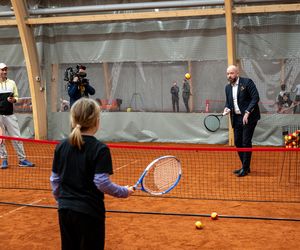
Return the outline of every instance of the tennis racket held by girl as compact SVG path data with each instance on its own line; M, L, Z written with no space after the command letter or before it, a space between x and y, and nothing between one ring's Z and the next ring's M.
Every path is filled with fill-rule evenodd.
M154 160L147 166L137 182L133 187L134 190L140 190L148 193L152 195L162 195L167 193L177 186L181 178L182 173L181 164L179 160L175 156L171 156L163 156L158 158Z

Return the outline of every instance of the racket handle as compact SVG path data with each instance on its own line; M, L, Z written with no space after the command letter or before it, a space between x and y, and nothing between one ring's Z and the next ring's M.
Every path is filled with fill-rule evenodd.
M225 108L223 114L222 115L224 116L230 113L230 109L229 108Z
M127 186L128 194L129 197L131 195L137 190L133 187L135 186Z
M222 116L225 116L229 114L230 113L230 109L229 111L224 111L222 114Z

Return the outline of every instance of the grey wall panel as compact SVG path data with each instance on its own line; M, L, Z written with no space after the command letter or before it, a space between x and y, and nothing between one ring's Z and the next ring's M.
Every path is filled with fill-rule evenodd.
M222 119L220 130L214 133L208 132L203 125L203 120L207 114L201 113L181 113L177 114L169 113L119 112L101 112L101 129L97 132L96 137L103 141L153 142L187 143L196 144L228 144L228 117ZM259 121L253 137L253 145L262 146L283 146L282 133L283 126L292 127L296 124L300 125L300 118L293 115L271 115L262 115L261 121ZM57 140L67 136L69 132L69 113L52 113L49 120L49 139L53 139Z

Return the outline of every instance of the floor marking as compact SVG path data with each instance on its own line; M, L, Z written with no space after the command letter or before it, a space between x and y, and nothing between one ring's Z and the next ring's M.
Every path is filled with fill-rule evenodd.
M19 207L3 214L1 216L0 214L0 218L3 218L4 216L9 215L26 207L28 206L22 206L20 207ZM42 199L38 199L40 200L35 201L28 205L33 205L38 203L44 199L46 199L44 198Z

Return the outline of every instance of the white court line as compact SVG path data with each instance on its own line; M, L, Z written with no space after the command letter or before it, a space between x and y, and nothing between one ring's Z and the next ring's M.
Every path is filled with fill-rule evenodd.
M0 218L2 218L7 215L9 215L13 213L26 207L28 206L22 206L15 209L11 210L10 211L5 213L1 215L0 214ZM42 199L38 199L40 200L35 201L28 205L33 205L38 203L44 199L44 198Z
M133 164L139 161L140 160L136 160L132 162L131 162L120 167L113 171L117 171L121 169L130 165L131 164Z

